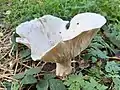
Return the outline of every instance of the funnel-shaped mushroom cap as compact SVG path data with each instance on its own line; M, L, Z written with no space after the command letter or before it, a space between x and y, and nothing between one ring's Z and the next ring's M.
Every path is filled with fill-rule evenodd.
M50 15L46 15L38 19L33 20L28 22L23 23L17 27L16 32L21 36L19 37L24 38L24 41L21 41L21 39L16 39L18 43L19 42L20 42L30 47L31 49L31 56L33 60L41 59L45 61L56 62L61 63L61 62L65 64L66 61L78 55L83 50L88 46L94 36L99 30L106 22L106 19L102 16L98 14L92 13L83 13L75 16L71 19L69 28L67 30L66 27L68 21L64 21L61 19ZM29 45L27 44L25 43L29 43ZM67 66L66 64L65 66Z
M63 21L62 19L55 17L51 15L44 15L44 16L38 19L36 19L29 21L25 22L21 24L16 28L16 32L20 37L16 38L16 42L22 43L29 47L31 50L31 56L33 60L41 59L42 55L43 57L47 51L48 51L61 41L62 38L60 34L61 34L62 31L59 30L61 30L65 31L65 28L61 29L59 28L65 27L68 22L69 21Z

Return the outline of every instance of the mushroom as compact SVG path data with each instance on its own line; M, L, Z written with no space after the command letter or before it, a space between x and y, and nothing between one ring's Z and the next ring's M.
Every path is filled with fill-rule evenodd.
M88 13L84 13L78 14L72 18L70 22L66 21L63 20L57 17L50 15L45 15L41 17L40 18L25 22L21 24L16 28L16 33L21 37L17 37L16 40L16 42L25 44L27 46L31 49L31 56L33 60L38 60L40 59L47 62L55 62L56 64L56 75L59 76L65 76L71 73L72 69L71 63L71 59L78 55L85 49L86 49L95 35L106 22L106 19L102 16L100 14L92 13L86 12Z

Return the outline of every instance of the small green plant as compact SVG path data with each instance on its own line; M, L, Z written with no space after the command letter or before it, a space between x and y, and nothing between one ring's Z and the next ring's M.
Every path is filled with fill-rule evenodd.
M67 89L72 90L80 90L78 89L87 90L106 90L108 87L99 83L92 77L87 76L87 79L86 76L84 76L81 74L78 75L72 75L66 80L64 84L68 86L69 88Z
M106 60L110 57L108 57L109 53L108 55L108 49L110 53L114 53L113 49L108 45L100 35L99 35L95 36L95 37L91 44L90 44L88 49L86 50L89 52L82 57L86 60L90 59L93 61L91 62L96 62L96 61L99 59L97 58Z
M111 87L115 90L119 90L120 88L120 74L119 76L120 69L119 64L115 63L117 62L111 61L112 62L107 62L106 67L105 65L105 70L107 73L108 74L101 72L103 73L98 72L97 73L95 69L97 68L91 69L92 70L88 72L88 76L83 76L82 73L81 73L77 75L70 75L66 81L64 83L67 87L68 85L68 89L71 90L80 90L78 89L87 90L110 90L111 88ZM100 80L102 80L102 77L112 79L112 83L109 85L109 89L107 85L106 87ZM94 75L91 73L95 72ZM99 69L98 71L100 71Z
M107 62L107 65L105 67L106 72L108 73L107 76L107 77L112 78L114 84L113 87L115 90L120 90L120 77L119 72L120 74L120 68L119 64L115 63L117 62L111 61L113 62Z
M44 77L39 80L36 79L38 78L34 76L37 75L41 70L41 69L37 67L38 68L34 68L28 69L25 73L17 74L13 77L19 81L13 82L12 81L11 90L19 90L19 88L23 88L28 85L35 85L37 90L48 90L49 87L50 89L51 90L66 90L66 89L61 80L55 79L55 76L51 74L45 74L42 76Z

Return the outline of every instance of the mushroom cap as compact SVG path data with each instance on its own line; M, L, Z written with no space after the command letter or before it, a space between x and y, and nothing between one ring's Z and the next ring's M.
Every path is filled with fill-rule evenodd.
M16 33L21 37L17 37L16 40L16 42L25 44L27 46L31 49L31 56L33 60L37 60L42 58L46 53L47 52L56 46L62 39L61 34L60 36L61 32L65 31L65 28L63 29L60 28L65 27L68 22L69 21L64 21L61 19L51 15L45 15L42 17L37 19L37 18L33 20L24 22L25 23L21 23L16 29ZM60 31L61 30L63 31Z
M91 30L100 28L106 23L106 19L102 16L99 14L87 12L85 13L78 14L73 17L70 22L70 26L68 30L66 31L68 32L64 32L62 38L63 36L63 41L69 40L74 38L80 34L80 33Z
M27 46L30 46L31 50L31 56L33 60L41 59L45 61L61 63L61 62L63 63L72 58L76 56L87 47L95 35L99 30L106 22L106 19L102 16L98 14L92 13L81 13L83 14L79 14L73 17L70 22L70 26L67 30L66 27L68 21L63 21L62 19L55 17L51 15L46 15L38 19L32 20L31 21L20 24L16 29L16 33L20 35L20 38L24 38L24 41L19 41L22 39L16 39L16 41L25 44L27 43Z

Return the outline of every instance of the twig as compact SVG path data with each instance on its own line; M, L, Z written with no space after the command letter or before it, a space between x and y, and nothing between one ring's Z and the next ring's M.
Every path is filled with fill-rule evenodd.
M8 51L5 55L0 58L0 60L4 59L6 57L10 51Z
M1 81L0 85L1 84L3 88L4 86L3 90L5 90L6 87L5 87L3 83ZM1 87L0 89L1 90ZM6 90L7 90L8 89L6 89Z
M40 61L36 66L38 67L42 61Z
M0 67L1 70L8 71L10 72L14 70L11 70Z
M31 89L33 85L32 85L27 89L30 90Z
M12 78L5 75L0 75L0 78L6 78L14 81L18 81L17 80Z
M16 45L13 45L9 53L9 57L13 57L12 56L11 54L15 46Z
M73 67L72 67L74 74L76 70L75 69L75 65L76 61L74 60L70 62L74 63L73 64Z
M14 74L16 74L18 66L18 60L19 62L18 55L18 49L16 52L16 63L17 61L15 69Z
M109 59L118 60L120 61L120 58L116 57L109 57Z
M113 86L114 83L113 82L109 85L111 86L107 89L110 90L111 90Z
M31 67L27 65L20 62L19 61L20 64L30 69Z
M15 69L14 74L16 74L18 65L18 63L17 61Z
M5 74L6 76L13 76L15 74ZM4 74L3 74L3 75L4 75Z
M45 61L41 67L41 70L43 68L46 63Z
M0 86L0 90L6 90L8 89L2 88Z

